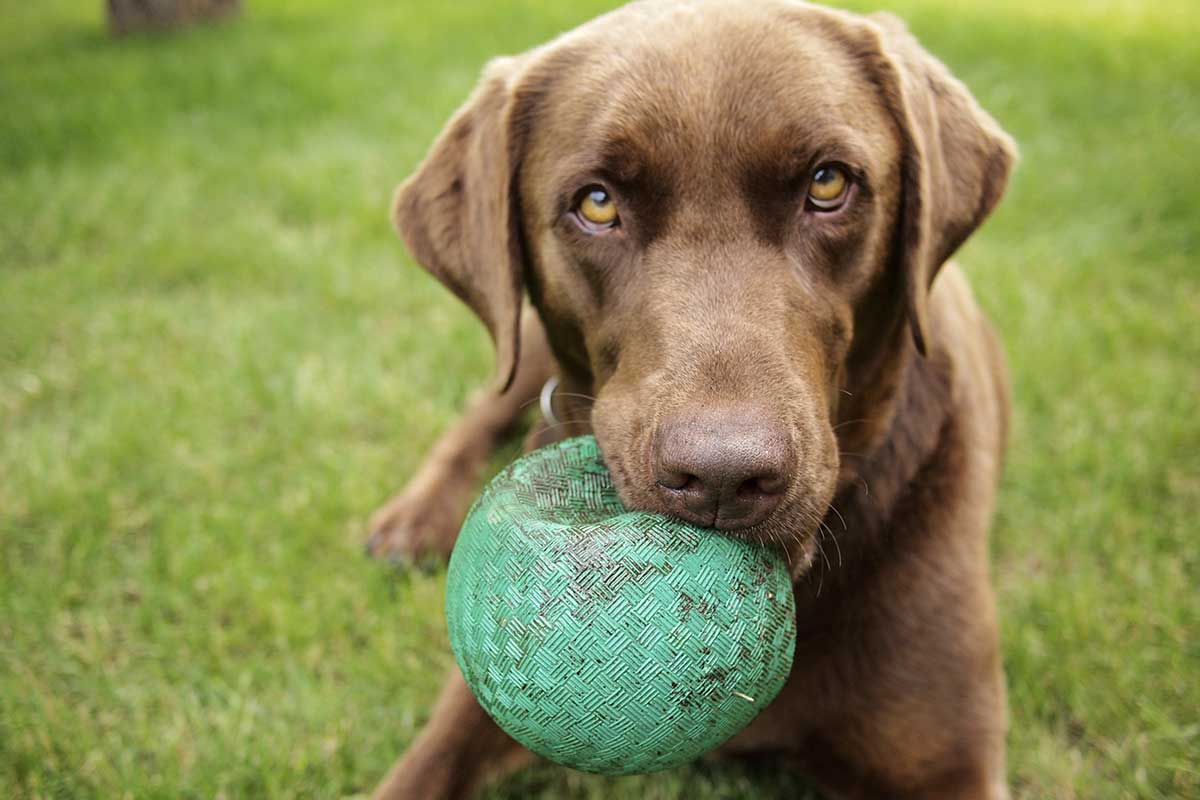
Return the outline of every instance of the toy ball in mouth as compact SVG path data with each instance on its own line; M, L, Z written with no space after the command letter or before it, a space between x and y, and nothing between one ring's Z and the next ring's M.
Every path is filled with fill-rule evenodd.
M515 740L550 760L585 771L615 775L652 772L685 763L718 746L747 725L780 691L789 673L795 646L795 610L789 573L777 550L657 514L627 511L621 504L594 437L586 436L540 449L512 463L485 488L466 520L449 565L446 608L450 642L466 682L489 715Z

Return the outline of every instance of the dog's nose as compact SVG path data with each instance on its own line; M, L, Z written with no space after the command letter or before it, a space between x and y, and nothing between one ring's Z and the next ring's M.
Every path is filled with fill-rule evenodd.
M710 410L669 418L659 425L655 438L654 465L658 491L668 512L694 524L726 530L748 527L761 522L777 507L787 490L794 467L794 455L787 429L764 410L756 407L739 407L725 410Z

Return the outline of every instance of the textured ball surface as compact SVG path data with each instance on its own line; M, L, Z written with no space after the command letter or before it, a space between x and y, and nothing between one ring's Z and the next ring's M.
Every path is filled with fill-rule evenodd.
M795 608L788 571L776 551L655 514L625 511L592 436L544 447L514 462L487 486L466 520L449 565L446 605L450 642L465 679L485 710L514 738L538 754L576 769L609 774L645 773L685 763L718 746L748 724L779 692L790 670L795 644Z

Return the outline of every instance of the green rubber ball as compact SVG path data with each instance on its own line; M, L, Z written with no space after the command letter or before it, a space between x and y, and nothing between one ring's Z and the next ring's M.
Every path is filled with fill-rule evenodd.
M776 550L656 514L628 511L621 505L594 438L589 435L542 448L514 462L488 485L467 518L449 564L446 609L451 647L467 683L487 713L514 739L547 759L581 770L613 775L653 772L693 760L741 731L778 694L789 674L795 646L795 607L788 570Z

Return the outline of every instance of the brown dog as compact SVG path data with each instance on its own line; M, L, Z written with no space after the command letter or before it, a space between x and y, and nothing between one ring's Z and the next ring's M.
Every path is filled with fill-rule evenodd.
M1002 458L1009 405L1002 352L958 268L945 262L998 203L1014 160L1014 145L960 84L890 16L866 18L785 0L636 2L522 56L497 60L396 198L395 219L415 258L478 313L497 343L498 384L443 438L408 489L376 515L370 547L378 554L448 554L489 449L551 374L562 376L556 409L567 422L533 440L594 431L627 506L673 514L726 534L782 544L794 569L799 635L793 672L780 697L721 752L774 754L798 764L835 798L1004 798L1005 700L985 539ZM434 798L460 795L529 755L490 722L455 671L424 730L379 789L381 798Z

